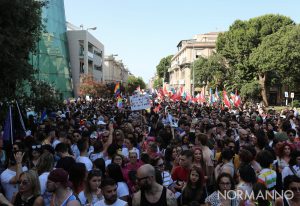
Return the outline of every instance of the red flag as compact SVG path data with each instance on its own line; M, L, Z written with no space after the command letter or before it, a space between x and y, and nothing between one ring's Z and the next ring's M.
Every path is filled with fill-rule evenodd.
M226 91L224 89L223 92L223 100L225 105L229 108L231 108L230 100L229 99Z
M166 87L166 83L163 88L163 92L164 96L168 96L168 92Z
M237 89L236 91L234 105L237 107L239 107L241 103L241 99L237 92Z

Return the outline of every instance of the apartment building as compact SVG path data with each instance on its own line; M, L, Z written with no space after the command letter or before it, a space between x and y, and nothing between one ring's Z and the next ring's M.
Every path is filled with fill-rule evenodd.
M123 84L124 87L127 83L128 78L129 74L129 71L125 66L122 61L123 60L118 60L114 57L118 55L109 55L104 57L104 65L103 76L103 81L106 83L114 83L119 82Z
M75 98L79 95L80 88L80 84L84 75L89 75L93 76L94 80L98 82L103 82L103 65L104 49L104 45L96 38L89 32L90 29L95 30L95 28L91 28L83 29L83 27L79 28L67 22L67 29L68 29L67 33L69 48L71 69L72 73L73 85Z
M171 88L177 89L181 87L186 91L192 94L193 92L193 76L192 72L193 62L200 56L204 57L208 57L215 51L216 45L216 41L218 36L218 32L212 32L204 34L198 34L193 37L193 39L186 40L182 40L177 44L178 51L173 57L171 61L171 66L168 71L170 76L170 80L169 84Z

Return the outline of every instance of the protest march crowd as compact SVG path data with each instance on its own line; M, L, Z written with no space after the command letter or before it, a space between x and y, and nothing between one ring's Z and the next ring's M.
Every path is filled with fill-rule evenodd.
M257 105L244 105L228 107L194 103L190 101L170 101L166 99L154 99L150 109L132 110L127 99L120 100L99 98L88 101L81 99L67 103L56 111L48 113L37 119L31 115L24 123L31 132L27 132L25 136L14 136L7 145L2 137L0 155L1 183L0 205L48 206L107 205L123 206L128 205L156 206L170 205L255 206L300 206L300 121L297 109L285 109L280 112L266 109ZM276 191L279 195L288 190L287 195L268 197L259 194ZM0 137L4 135L4 126Z

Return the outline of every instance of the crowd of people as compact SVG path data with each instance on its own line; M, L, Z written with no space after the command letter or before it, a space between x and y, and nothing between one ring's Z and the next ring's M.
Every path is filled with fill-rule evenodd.
M201 105L188 102L155 101L149 110L131 111L130 106L125 101L122 108L118 108L114 99L95 99L91 101L81 100L66 104L41 121L33 116L29 116L26 126L32 132L24 137L15 137L12 145L1 141L0 154L1 184L0 205L48 206L109 205L119 206L128 205L136 206L175 205L190 206L194 205L229 206L239 205L244 206L271 206L300 206L300 120L297 109L286 109L280 112L265 109L256 105L238 108L225 108L218 106ZM262 194L268 192L286 195L266 197Z

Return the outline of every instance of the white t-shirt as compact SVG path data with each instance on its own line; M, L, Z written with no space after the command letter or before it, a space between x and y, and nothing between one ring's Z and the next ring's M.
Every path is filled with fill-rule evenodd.
M42 198L43 196L44 204L45 206L49 206L50 204L51 199L52 195L52 193L46 191L46 184L48 177L48 176L50 172L46 172L42 173L39 177L41 192Z
M87 157L81 156L79 156L76 160L76 162L84 163L86 167L87 172L88 171L92 170L93 166L93 164L91 160Z
M5 169L1 175L1 184L5 193L5 197L10 201L11 201L14 193L17 192L18 192L18 185L16 184L11 184L9 183L11 179L15 176L16 176L16 172L7 168L6 171ZM23 167L22 170L23 171L27 171L28 169L27 167Z
M105 162L105 166L107 167L110 163L111 165L112 160L111 159L107 159Z
M95 160L99 158L103 158L103 153L101 152L99 153L92 153L89 155L90 159L90 160L94 162Z
M78 197L81 203L81 205L85 205L88 204L87 201L87 199L84 193L84 191L81 191L78 195ZM103 196L99 197L101 198L97 197L97 195L93 195L92 198L92 204L90 205L94 205L98 202L103 199Z
M104 199L100 201L93 205L96 206L126 206L128 205L127 202L124 201L120 199L117 199L117 201L110 205L107 205L104 200Z
M52 144L52 147L55 149L57 145L58 144L62 142L57 139L56 138Z
M124 147L123 149L122 147L122 155L127 158L129 158L129 152L128 148ZM130 151L133 151L137 153L137 158L138 160L140 156L139 151L137 148L133 147Z
M282 181L284 181L285 177L289 176L290 175L295 175L294 172L289 168L291 167L284 167L284 169L282 171ZM295 165L291 168L293 168L297 176L300 177L300 167L296 165Z
M120 199L120 197L128 196L129 194L129 190L127 184L124 182L118 182L117 184L118 186L117 191L117 195Z
M75 157L75 159L79 157L80 156L80 152L78 148L77 144L73 144L71 145L71 149L73 153L73 154Z

